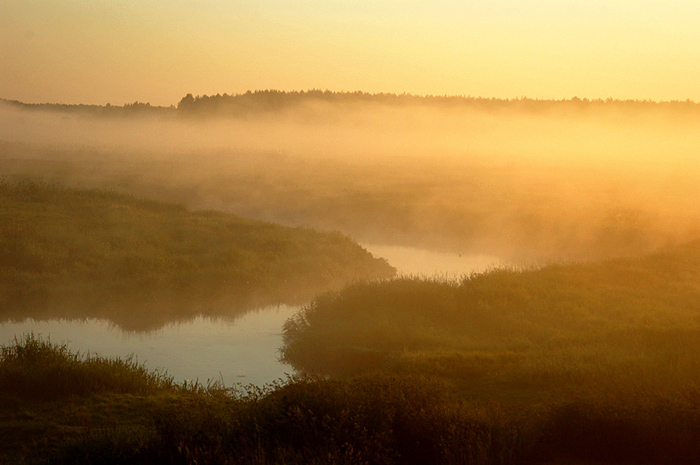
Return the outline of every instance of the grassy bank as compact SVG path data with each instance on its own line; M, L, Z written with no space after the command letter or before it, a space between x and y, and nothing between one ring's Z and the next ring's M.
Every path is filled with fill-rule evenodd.
M589 460L667 463L698 460L698 454L700 362L696 356L700 351L700 244L694 243L635 259L620 259L601 262L555 265L528 271L496 270L455 282L426 279L397 279L385 282L359 284L319 297L286 324L284 358L300 370L344 377L382 373L397 376L425 376L452 386L461 396L526 412L532 409L550 425L541 430L540 439L558 456Z
M639 255L669 244L680 244L700 237L698 212L697 169L690 166L675 178L661 168L650 178L629 168L641 166L638 158L630 158L621 172L600 167L570 167L531 161L523 165L496 158L483 161L474 153L453 158L440 155L443 149L432 145L449 139L438 133L430 135L427 149L401 148L402 157L389 156L370 144L358 149L341 138L338 147L288 149L190 148L186 145L176 149L136 148L131 150L69 145L56 142L25 144L0 140L0 171L11 179L59 180L67 185L96 187L163 201L175 201L193 209L215 209L262 220L289 225L309 225L324 230L339 230L364 243L389 244L469 254L488 254L515 261L582 258L591 259ZM498 136L512 148L547 143L549 135L537 135L537 141L513 141L511 131ZM382 141L386 133L358 134L357 140ZM241 131L237 124L227 129L217 128L216 134ZM555 153L570 153L570 144ZM308 133L308 126L289 131ZM589 141L599 140L601 135L591 133ZM673 140L677 136L669 134L664 140ZM458 124L460 133L467 126ZM316 149L325 154L312 155ZM310 134L305 140L316 141Z
M192 317L198 313L222 314L239 312L254 306L280 302L301 302L322 289L333 288L357 279L391 276L394 271L384 260L377 259L348 238L338 233L326 233L304 228L289 228L210 211L189 211L182 206L142 200L105 191L72 189L32 182L0 182L0 318L103 317L128 327L140 328L156 326L172 319Z
M225 389L221 386L177 385L167 375L145 371L140 365L127 361L80 356L59 345L30 336L3 347L0 354L0 463L314 463L428 463L440 458L459 457L513 457L519 442L503 413L493 408L468 408L447 386L420 378L374 377L343 381L299 379L265 389Z
M638 258L555 265L529 270L495 270L456 282L409 278L359 283L319 296L285 326L285 359L299 369L333 377L300 378L262 389L177 384L166 374L148 371L133 361L81 356L30 336L0 349L0 463L163 463L378 463L391 464L458 463L497 464L548 463L700 463L700 271L700 244L694 243ZM249 302L285 277L293 290L305 280L336 286L353 273L391 273L391 269L342 236L280 227L212 212L191 212L176 206L143 201L106 192L64 189L44 184L0 184L2 307L12 317L40 307L39 316L86 310L132 326L154 324L147 312L134 312L134 302L151 311L167 310L157 318L186 317L191 311L219 311L230 289L241 289ZM127 312L145 314L141 319L127 319Z
M285 330L285 358L301 369L336 374L362 372L374 368L423 371L422 366L441 365L447 377L463 378L460 373L484 374L516 370L528 377L575 379L605 373L609 368L616 367L616 378L640 363L677 370L671 380L683 373L699 373L691 354L700 347L700 287L696 278L700 272L700 244L694 243L640 258L548 266L524 271L501 269L455 281L434 279L402 278L387 281L354 284L343 290L318 297L287 323Z
M226 389L221 386L179 385L162 373L150 373L133 362L80 356L65 348L30 336L1 349L0 363L0 463L55 464L331 464L424 464L431 463L478 464L569 463L588 460L598 463L696 463L700 455L700 393L696 390L682 399L653 398L635 399L616 397L515 406L493 401L488 402L468 396L451 384L428 376L377 374L340 379L296 379L263 389Z

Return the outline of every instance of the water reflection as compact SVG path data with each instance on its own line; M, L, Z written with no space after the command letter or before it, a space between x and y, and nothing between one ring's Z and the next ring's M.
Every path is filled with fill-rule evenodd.
M111 357L125 357L132 354L150 369L164 369L179 382L198 379L202 382L222 379L228 387L238 383L259 385L286 378L285 373L292 373L292 368L277 361L278 351L282 344L281 330L284 322L301 307L293 305L275 305L247 312L232 318L214 318L199 316L189 320L168 323L158 329L147 331L129 331L120 326L103 319L62 320L56 319L0 323L0 343L7 345L14 337L33 332L58 343L68 343L71 350ZM499 259L493 256L444 253L399 246L363 245L373 255L386 258L401 274L445 277L450 279L504 265Z
M281 328L285 320L300 308L296 306L281 305L252 311L234 319L198 317L188 322L174 323L150 332L128 332L104 320L26 320L20 323L0 322L0 343L7 344L16 336L32 332L57 343L68 343L71 350L111 357L124 357L132 354L150 369L164 369L178 381L199 379L201 381L222 379L228 387L236 383L261 385L285 377L285 372L292 373L292 368L277 362L277 350L282 345Z

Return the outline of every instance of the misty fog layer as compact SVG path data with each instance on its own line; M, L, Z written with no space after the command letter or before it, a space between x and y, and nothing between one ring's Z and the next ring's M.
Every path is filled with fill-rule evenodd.
M0 173L11 179L33 178L82 187L100 187L183 204L193 208L215 209L285 224L340 230L361 242L493 255L510 260L580 259L642 254L661 247L700 238L699 178L700 116L694 113L659 110L651 106L631 110L602 106L541 111L425 105L390 105L378 103L310 103L276 111L231 118L183 118L176 115L105 118L73 113L30 111L0 105Z

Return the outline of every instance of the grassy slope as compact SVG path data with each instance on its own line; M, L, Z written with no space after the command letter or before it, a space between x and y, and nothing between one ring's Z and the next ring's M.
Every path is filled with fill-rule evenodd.
M284 301L300 301L325 288L332 288L356 279L391 276L394 270L384 261L375 258L348 238L337 233L325 233L303 228L288 228L214 212L192 212L176 205L145 201L104 191L69 189L44 184L0 182L0 318L103 316L125 326L140 327L158 325L172 318L184 318L199 312L236 312L254 305ZM134 320L133 307L146 308L139 313L140 320Z

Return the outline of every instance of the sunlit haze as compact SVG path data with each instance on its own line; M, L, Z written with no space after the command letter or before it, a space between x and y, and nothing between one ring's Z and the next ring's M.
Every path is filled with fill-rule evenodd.
M320 463L410 465L434 464L700 464L700 0L0 0L0 464Z
M186 94L242 93L250 89L302 90L315 88L348 91L465 95L504 98L521 97L559 99L571 97L668 100L700 100L698 57L700 53L697 26L700 22L700 3L695 1L625 0L521 0L432 1L264 0L253 2L233 0L131 0L109 1L63 0L3 0L0 4L0 97L28 102L119 104L141 101L157 105L174 105Z

